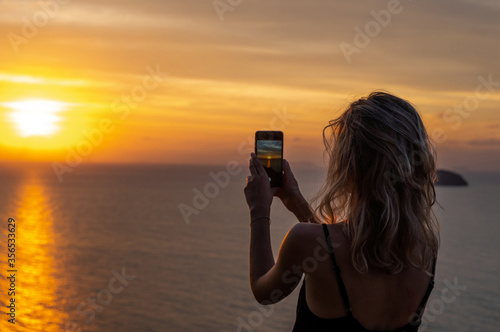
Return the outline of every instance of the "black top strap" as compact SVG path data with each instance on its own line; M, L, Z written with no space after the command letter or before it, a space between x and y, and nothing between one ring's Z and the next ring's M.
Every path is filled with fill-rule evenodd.
M333 269L334 269L339 287L339 290L343 301L347 309L348 313L348 315L352 315L351 308L345 286L341 277L341 271L338 265L337 265L329 233L328 229L326 224L322 224L325 235L329 253L331 257L333 265Z
M428 287L425 294L424 295L414 316L413 321L418 321L419 317L420 317L422 312L433 289L435 284L435 274L436 264L437 258L434 258L434 260L432 270L432 275L430 279Z

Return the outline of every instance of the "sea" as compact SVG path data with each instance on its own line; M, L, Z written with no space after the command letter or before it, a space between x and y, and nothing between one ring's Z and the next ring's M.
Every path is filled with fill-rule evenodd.
M298 289L280 303L270 306L260 306L252 296L249 281L249 216L243 192L248 169L236 163L224 165L103 165L82 163L58 178L50 164L3 164L0 168L0 331L91 331L95 332L176 331L226 331L247 332L291 331L295 317ZM462 173L470 185L465 187L437 187L438 204L433 207L441 226L441 242L435 284L420 331L476 331L481 332L500 331L500 173L468 173ZM272 207L272 244L275 257L286 232L297 222L276 198ZM324 178L323 169L306 165L294 168L302 192L309 199L317 192Z

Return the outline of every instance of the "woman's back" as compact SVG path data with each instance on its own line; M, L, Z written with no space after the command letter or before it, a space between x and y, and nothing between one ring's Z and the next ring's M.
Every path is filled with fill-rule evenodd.
M425 272L412 268L408 268L397 274L391 274L379 269L369 269L367 273L359 273L353 266L349 251L349 244L342 230L343 224L327 224L336 262L341 271L341 277L346 289L348 300L352 309L352 316L360 325L368 330L393 331L411 322L429 286L430 278ZM321 225L315 224L305 224L301 227L307 235L308 240L301 250L306 250L305 256L314 257L314 263L305 264L311 268L305 270L306 275L304 281L305 285L301 291L302 303L299 299L299 306L304 307L304 302L314 317L300 316L300 311L296 317L315 321L302 322L298 323L309 326L309 331L313 331L312 324L318 325L321 319L332 319L346 317L347 313L346 305L343 300L331 258L325 247L325 236ZM321 322L335 327L336 322L333 320ZM317 250L318 246L322 246L321 252Z

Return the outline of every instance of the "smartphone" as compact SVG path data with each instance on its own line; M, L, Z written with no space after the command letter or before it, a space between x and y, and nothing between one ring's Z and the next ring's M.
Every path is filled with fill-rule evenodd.
M271 187L281 187L282 183L282 171L283 149L283 132L279 131L257 131L255 135L255 153L264 167L268 175Z

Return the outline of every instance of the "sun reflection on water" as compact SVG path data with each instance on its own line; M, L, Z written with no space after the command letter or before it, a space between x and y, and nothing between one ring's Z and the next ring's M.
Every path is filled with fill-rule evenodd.
M56 239L54 232L53 217L50 201L44 186L31 175L20 190L21 195L18 207L14 217L16 221L16 290L15 294L16 312L16 324L7 323L6 314L7 309L3 306L11 299L6 290L10 282L5 278L0 278L0 300L2 307L2 317L0 324L0 331L64 331L64 326L70 317L61 309L63 300L60 295L64 292L62 282L63 273L58 266ZM2 276L7 269L7 261L4 257L1 261ZM6 252L6 243L1 240L2 246L1 252ZM6 235L6 229L1 231Z

